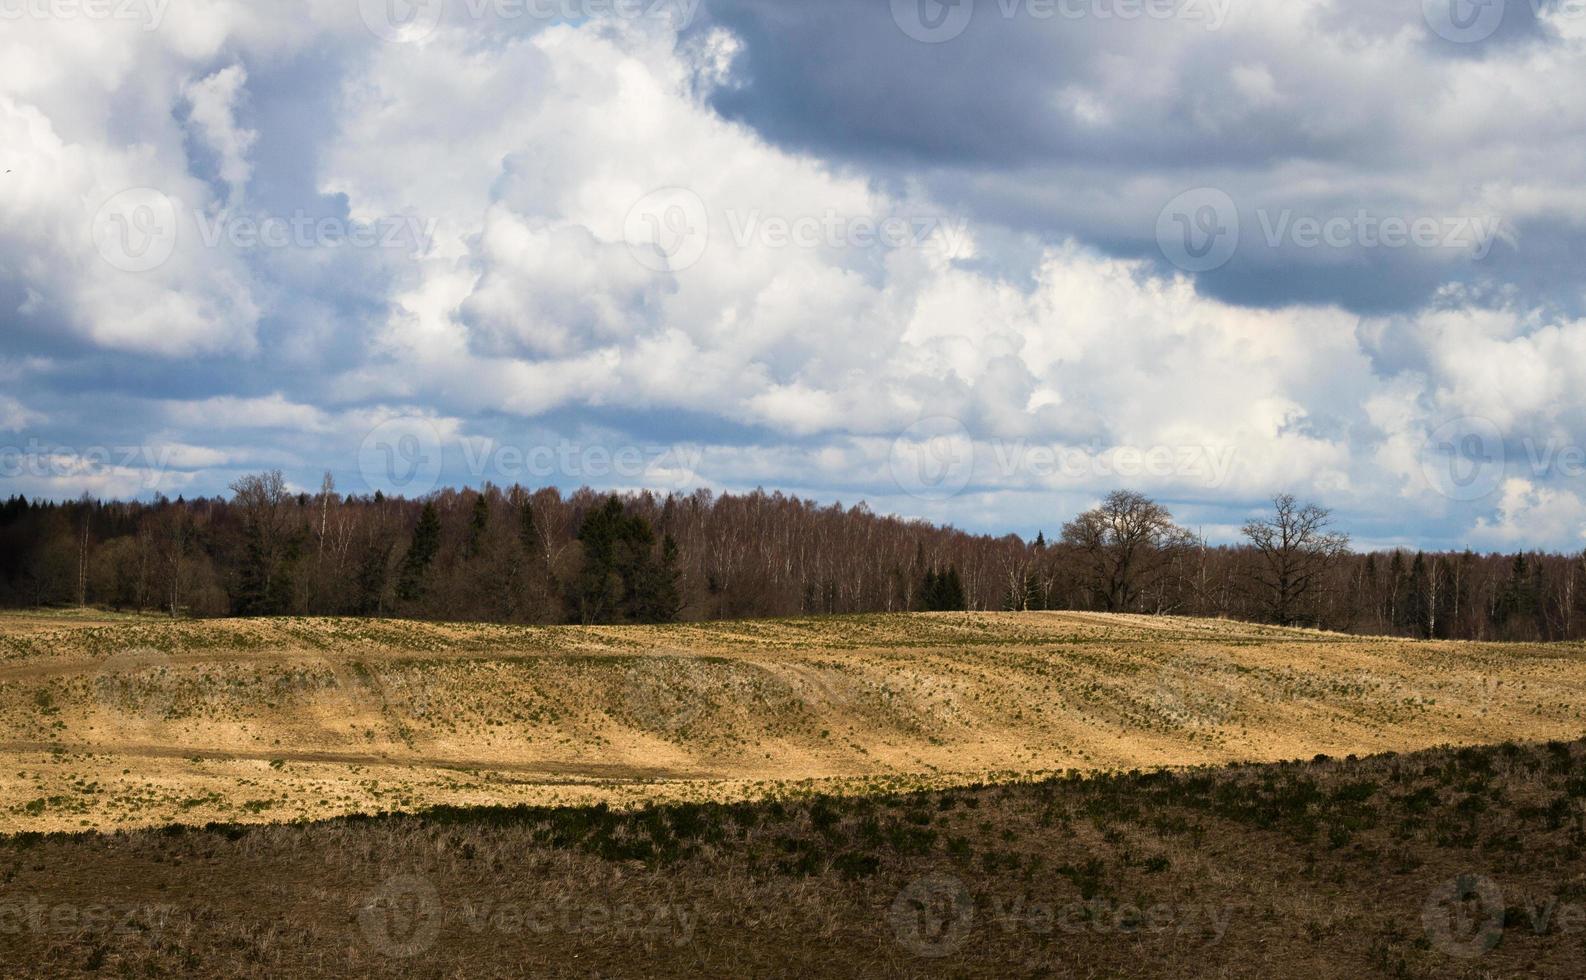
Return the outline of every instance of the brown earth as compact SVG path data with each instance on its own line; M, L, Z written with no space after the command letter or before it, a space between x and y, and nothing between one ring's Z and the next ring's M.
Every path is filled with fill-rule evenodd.
M643 808L474 809L316 823L0 837L0 974L7 977L154 976L367 977L1077 977L1404 978L1579 977L1586 960L1586 744L1557 743L1434 750L1417 754L1079 778L930 792Z

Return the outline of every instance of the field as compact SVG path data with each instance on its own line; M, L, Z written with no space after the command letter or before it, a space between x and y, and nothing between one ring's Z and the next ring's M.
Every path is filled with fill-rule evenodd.
M1586 677L1586 647L1408 642L1188 619L1035 613L910 615L623 628L520 628L339 620L183 622L87 615L0 616L0 975L548 976L1578 976L1586 959Z
M1586 647L1415 643L1187 619L1035 613L907 615L647 627L527 628L336 620L177 622L41 616L0 618L0 832L135 828L181 823L268 823L437 806L641 804L741 800L826 793L895 792L1087 772L1401 752L1437 746L1576 738L1586 732Z
M940 791L730 804L685 804L623 812L602 808L460 810L303 824L0 838L0 967L7 976L664 976L890 976L1579 977L1586 951L1586 744L1555 742L1340 760L1081 778Z

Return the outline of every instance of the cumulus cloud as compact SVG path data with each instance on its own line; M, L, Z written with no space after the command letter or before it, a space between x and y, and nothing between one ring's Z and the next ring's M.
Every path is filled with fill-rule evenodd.
M959 40L927 46L905 36L883 6L718 1L692 27L659 17L500 24L447 17L415 43L392 43L362 22L356 5L303 1L284 14L237 2L173 9L158 31L24 25L0 41L0 255L0 352L36 368L14 372L0 426L82 443L104 429L172 449L184 485L216 492L242 467L281 464L304 486L329 467L356 491L359 444L383 424L411 413L448 444L449 478L474 482L501 475L455 467L463 439L527 437L699 445L702 455L652 471L721 487L778 486L998 530L1032 530L1124 483L1160 495L1198 525L1228 530L1272 492L1291 489L1340 507L1369 541L1574 540L1572 496L1549 471L1476 500L1453 500L1425 476L1428 439L1450 420L1477 417L1493 426L1499 453L1575 443L1586 429L1579 279L1556 274L1581 232L1578 182L1561 161L1578 158L1586 102L1577 88L1525 82L1578 75L1582 39L1547 18L1507 27L1477 51L1449 49L1419 13L1327 0L1231 7L1217 29L1177 22L1008 24L981 12ZM1466 248L1306 247L1271 223L1364 212L1371 216L1504 216L1507 238L1477 262ZM1224 187L1238 206L1244 242L1226 267L1195 274L1167 264L1155 235L1163 203L1192 186ZM899 434L930 418L952 420L972 457L962 493L946 500L913 493L896 472ZM235 221L303 218L284 246L238 244ZM370 230L364 243L330 239L326 227Z
M284 429L306 432L322 431L327 425L326 413L311 405L293 403L278 392L265 397L243 398L224 396L200 400L167 402L166 413L170 422L192 428L203 426L218 430L243 428Z
M5 395L0 395L0 432L20 432L31 426L45 421L44 416L31 411L16 399Z
M216 158L219 178L229 186L233 203L239 198L253 171L247 155L259 136L255 131L239 126L236 120L237 103L247 81L247 71L240 65L233 65L185 85L182 92L191 106L191 123L199 137Z
M1576 493L1536 486L1524 479L1516 478L1504 482L1495 516L1478 518L1470 536L1475 546L1499 550L1534 548L1561 548L1578 551L1586 539L1586 503Z
M166 119L122 137L120 125L136 126L136 120L84 120L67 111L47 112L48 97L36 101L0 87L0 145L7 146L7 173L0 182L0 268L8 285L25 298L4 312L13 331L47 335L63 331L105 348L176 356L251 348L259 313L248 279L233 256L204 246L198 234L198 216L213 203L209 188L189 174L177 127ZM9 34L0 41L0 60L21 43Z

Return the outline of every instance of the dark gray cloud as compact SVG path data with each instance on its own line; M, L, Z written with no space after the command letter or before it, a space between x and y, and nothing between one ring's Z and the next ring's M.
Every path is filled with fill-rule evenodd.
M1562 229L1545 214L1505 214L1482 194L1498 186L1564 182L1569 166L1535 152L1554 141L1573 159L1582 140L1580 99L1565 97L1566 109L1528 87L1548 83L1498 69L1499 61L1562 52L1568 44L1538 13L1561 10L1557 0L1454 0L1451 15L1434 0L1355 0L1282 6L1253 0L1174 0L1172 16L1118 19L1128 0L964 0L954 8L929 0L855 4L824 0L793 5L775 0L711 0L702 30L722 24L744 41L733 80L713 95L714 108L780 144L840 161L887 183L921 180L938 197L982 218L1053 241L1072 237L1113 254L1161 258L1154 231L1159 210L1181 191L1209 185L1232 196L1247 226L1235 260L1201 277L1207 293L1239 304L1336 303L1359 313L1416 310L1448 281L1478 286L1500 278L1518 292L1510 300L1579 311L1579 291L1559 271L1582 246L1582 229ZM1289 213L1322 221L1351 217L1364 206L1375 219L1504 218L1512 235L1530 245L1521 258L1502 248L1481 262L1450 263L1444 248L1387 250L1356 241L1340 247L1304 248L1256 236L1259 218ZM939 43L921 43L899 28L897 6L925 16L972 9L968 25ZM1481 76L1493 87L1515 85L1512 112L1472 100Z

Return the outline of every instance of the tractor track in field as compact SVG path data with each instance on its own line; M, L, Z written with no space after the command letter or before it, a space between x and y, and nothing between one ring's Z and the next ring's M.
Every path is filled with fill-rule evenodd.
M0 754L46 753L118 757L226 761L293 762L311 764L354 765L470 771L485 771L610 782L704 781L722 778L717 773L589 762L548 761L511 762L482 759L462 759L425 755L411 756L326 750L234 750L203 747L149 744L100 745L38 741L0 740Z

